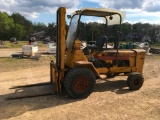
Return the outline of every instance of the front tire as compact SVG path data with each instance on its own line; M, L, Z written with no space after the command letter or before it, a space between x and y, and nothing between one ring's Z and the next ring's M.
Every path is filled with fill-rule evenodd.
M75 99L81 98L85 98L89 96L93 91L95 85L95 81L96 79L94 74L93 73L93 72L86 68L74 68L70 70L67 74L64 81L64 86L67 92L72 98L77 98Z
M142 74L135 72L133 73L132 73L128 76L127 83L128 87L132 90L138 90L142 87L144 80L144 78L143 78Z

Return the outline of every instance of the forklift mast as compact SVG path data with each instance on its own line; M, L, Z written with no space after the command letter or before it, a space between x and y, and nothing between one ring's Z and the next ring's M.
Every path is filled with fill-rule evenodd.
M65 43L66 27L65 14L66 16L66 8L64 7L60 7L57 11L57 21L56 25L57 23L56 32L57 30L56 37L56 47L57 45L56 50L56 66L58 70L59 72L60 70L61 76L62 77L64 77L64 68L65 64L64 66L65 49L66 43Z

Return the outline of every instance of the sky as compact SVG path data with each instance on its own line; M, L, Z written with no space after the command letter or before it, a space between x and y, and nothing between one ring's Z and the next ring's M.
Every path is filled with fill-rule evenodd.
M13 13L19 13L34 23L35 22L42 22L46 24L54 22L56 22L56 10L60 7L66 7L67 9L67 13L68 15L75 11L80 9L89 7L92 8L106 8L125 11L126 15L126 18L124 22L128 22L132 24L139 22L144 23L156 24L160 24L160 0L0 0L1 4L0 5L0 11L4 11L8 13L10 15ZM93 21L91 20L87 19L89 20L87 21Z

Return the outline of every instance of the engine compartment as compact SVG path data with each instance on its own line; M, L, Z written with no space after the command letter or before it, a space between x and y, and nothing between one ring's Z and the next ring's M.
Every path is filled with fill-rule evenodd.
M113 65L117 65L119 67L125 67L130 65L130 61L128 60L116 60L118 61L114 60L99 60L94 57L92 57L87 60L90 62L92 62L95 67L96 68L100 68L105 67L109 69L109 68L115 66Z

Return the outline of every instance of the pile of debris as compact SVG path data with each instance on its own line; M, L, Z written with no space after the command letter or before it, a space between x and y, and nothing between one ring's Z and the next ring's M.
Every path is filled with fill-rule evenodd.
M160 49L150 48L149 52L155 54L160 54Z

